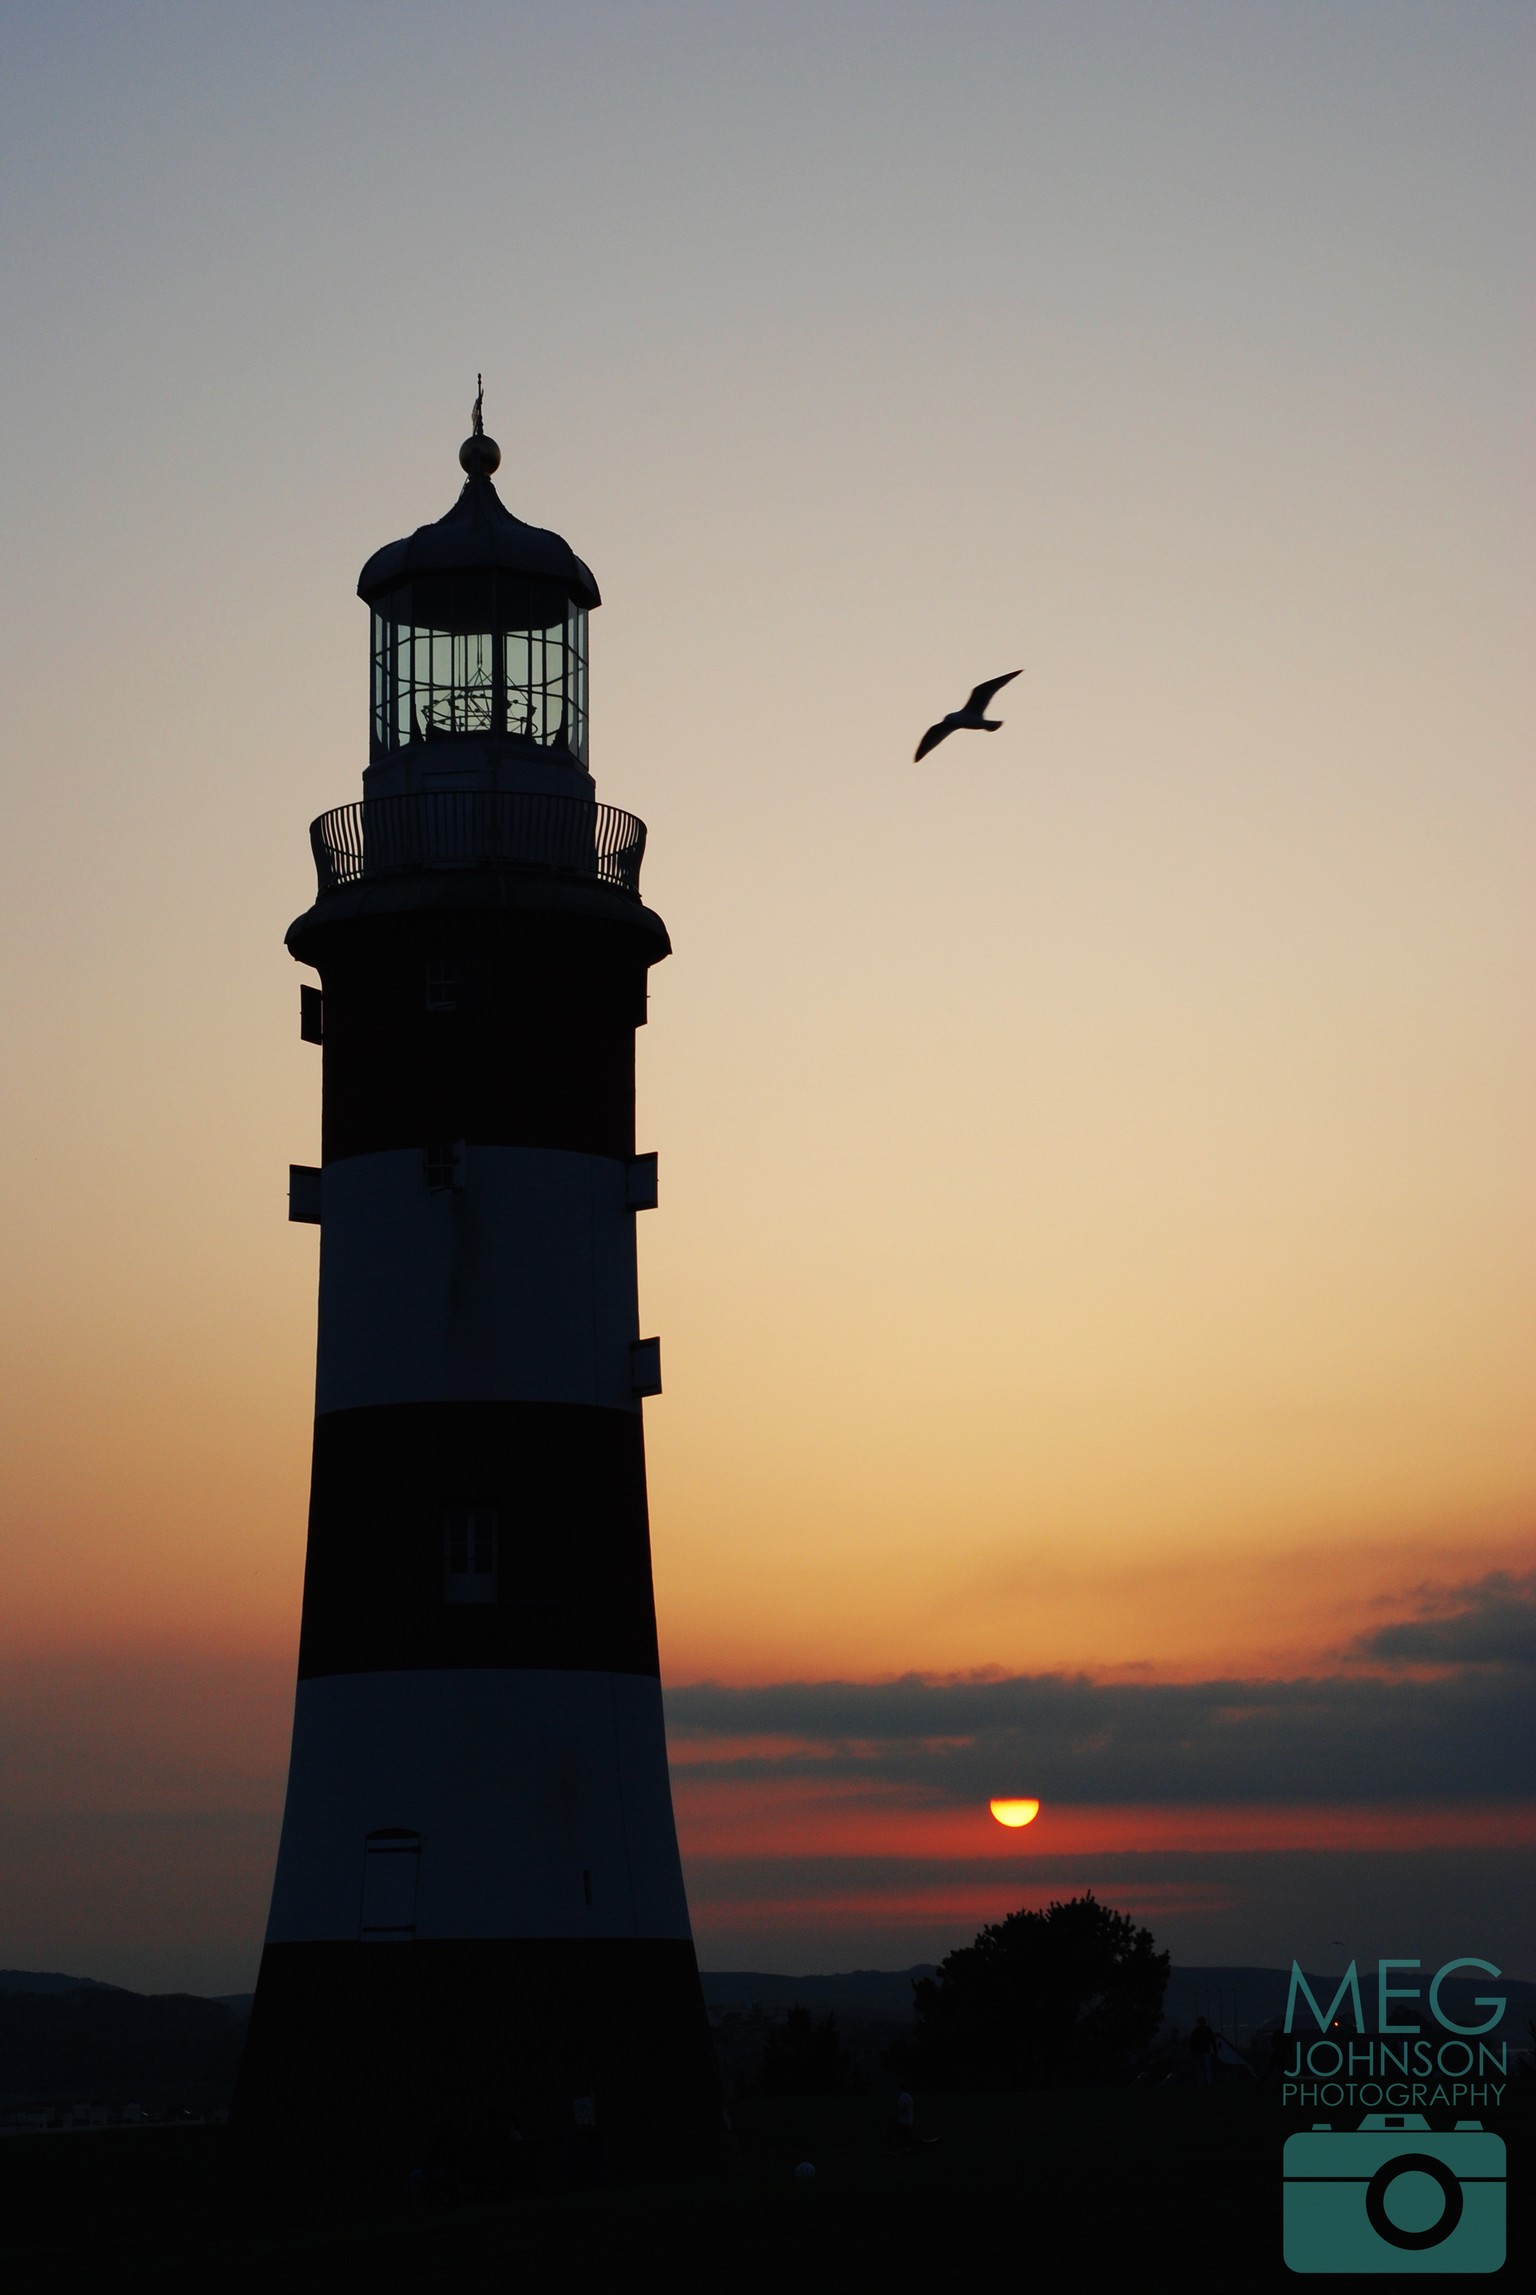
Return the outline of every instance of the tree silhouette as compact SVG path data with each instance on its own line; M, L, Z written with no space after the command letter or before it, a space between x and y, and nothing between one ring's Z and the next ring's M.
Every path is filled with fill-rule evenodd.
M1088 1894L1035 1911L1020 1910L981 1930L971 1945L948 1954L933 1977L914 1985L917 2028L909 2059L912 2076L930 2088L989 2090L1068 2085L1118 2080L1157 2034L1170 1965L1168 1953L1157 1953L1152 1933Z
M766 2096L846 2095L862 2092L865 2084L840 2037L835 2016L830 2013L814 2021L808 2008L791 2007L783 2024L773 2027L766 2042L756 2083L756 2093Z

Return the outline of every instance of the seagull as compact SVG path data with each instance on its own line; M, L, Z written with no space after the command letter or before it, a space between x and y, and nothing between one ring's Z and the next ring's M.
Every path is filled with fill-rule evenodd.
M1015 671L979 684L973 690L963 708L949 713L926 731L915 753L914 762L918 762L953 731L967 729L992 731L1000 728L1002 721L989 719L984 713L996 693L1021 672Z

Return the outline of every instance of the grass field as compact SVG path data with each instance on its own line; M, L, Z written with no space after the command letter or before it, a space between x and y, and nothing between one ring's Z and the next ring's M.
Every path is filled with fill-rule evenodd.
M740 2171L724 2180L557 2192L492 2205L309 2226L232 2212L224 2196L220 2130L198 2127L10 2137L0 2143L7 2290L209 2291L209 2295L265 2295L267 2290L595 2291L661 2284L682 2289L783 2289L789 2295L890 2290L1259 2287L1294 2284L1280 2257L1281 2118L1271 2099L1250 2089L1181 2089L941 2098L924 2105L923 2132L940 2140L907 2154L888 2149L889 2099L761 2100L732 2107L742 2152ZM1510 2145L1511 2278L1530 2279L1521 2203L1531 2184L1530 2130L1515 2124L1501 2128ZM815 2163L814 2183L795 2179L799 2160Z

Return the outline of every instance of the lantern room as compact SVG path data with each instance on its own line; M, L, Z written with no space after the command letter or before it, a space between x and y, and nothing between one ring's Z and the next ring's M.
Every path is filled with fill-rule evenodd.
M459 738L514 740L564 754L585 766L587 759L586 655L587 610L558 588L488 570L471 574L424 575L372 600L373 713L371 754L375 762L412 743Z
M476 398L473 431L459 452L466 483L448 515L375 553L363 570L357 589L371 610L371 763L364 783L374 796L436 785L558 789L588 795L587 614L601 601L592 573L557 534L524 523L504 507L492 482L501 451L484 432L480 398Z

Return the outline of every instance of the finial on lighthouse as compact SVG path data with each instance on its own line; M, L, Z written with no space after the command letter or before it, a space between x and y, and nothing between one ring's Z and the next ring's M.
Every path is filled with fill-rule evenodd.
M472 412L472 434L462 445L459 454L461 466L470 478L490 478L499 467L501 456L497 442L485 434L483 422L483 375L477 375L477 393Z

